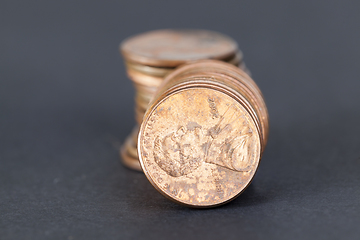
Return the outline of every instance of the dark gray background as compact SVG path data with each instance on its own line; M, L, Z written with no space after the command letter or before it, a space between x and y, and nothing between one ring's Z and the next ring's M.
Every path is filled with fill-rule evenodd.
M360 1L313 0L309 1L280 0L266 1L76 1L0 1L0 239L171 239L360 239L360 233L360 59ZM118 148L134 126L133 109L133 88L125 73L123 63L118 51L119 42L130 35L159 28L204 28L228 34L236 40L244 53L246 62L266 98L270 115L270 139L258 172L250 188L234 201L222 207L204 210L189 209L168 201L152 187L143 174L126 169L119 163Z

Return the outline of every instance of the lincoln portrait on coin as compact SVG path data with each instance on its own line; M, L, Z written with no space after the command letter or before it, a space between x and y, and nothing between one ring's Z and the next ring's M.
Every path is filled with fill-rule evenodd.
M235 110L235 106L230 106L223 116L219 117L219 123L209 129L203 129L202 126L195 122L188 122L186 126L180 126L177 131L171 133L165 136L157 136L154 141L154 149L153 153L155 161L161 169L171 176L176 177L187 175L199 167L203 163L215 164L222 167L235 171L249 171L252 161L249 152L250 145L248 144L252 134L251 128L245 126L241 129L233 129L232 122L238 119L231 119ZM224 119L228 119L225 124Z

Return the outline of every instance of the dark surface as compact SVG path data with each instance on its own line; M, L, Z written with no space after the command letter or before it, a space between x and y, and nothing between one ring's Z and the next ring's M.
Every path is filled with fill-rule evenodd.
M154 2L122 1L1 1L0 7L0 239L204 239L360 239L360 46L360 6L359 1L187 1L158 1ZM133 126L133 89L125 74L122 60L118 52L118 42L131 35L158 28L203 28L222 32L236 39L244 53L246 62L266 98L271 118L270 139L258 172L252 185L238 198L225 206L206 210L194 210L174 204L163 197L150 185L143 174L126 169L119 162L118 149Z

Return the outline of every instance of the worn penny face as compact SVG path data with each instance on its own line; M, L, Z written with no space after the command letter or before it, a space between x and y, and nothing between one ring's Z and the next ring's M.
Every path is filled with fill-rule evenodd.
M173 93L154 106L145 119L141 127L138 141L140 162L145 174L152 184L162 193L171 199L189 206L202 207L216 206L232 199L242 192L250 183L255 173L259 163L261 149L259 134L252 118L243 106L233 98L217 90L203 87L196 87L183 90Z
M225 60L235 55L237 51L237 45L235 41L226 36L216 32L201 30L159 30L145 33L128 39L123 42L120 47L122 53L127 60L133 62L145 65L163 67L175 67L186 62L201 59L214 59Z

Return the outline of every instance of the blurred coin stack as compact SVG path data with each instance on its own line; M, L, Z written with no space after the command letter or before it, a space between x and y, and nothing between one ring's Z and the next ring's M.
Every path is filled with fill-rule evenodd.
M219 33L205 30L158 30L144 33L127 39L120 44L120 52L124 58L128 76L132 81L136 90L135 99L135 117L137 124L121 148L120 153L124 165L132 169L141 171L137 150L137 139L140 126L149 103L166 76L177 68L183 64L195 61L207 59L214 59L230 63L241 68L246 72L249 73L244 64L242 53L238 48L237 43L229 37Z

